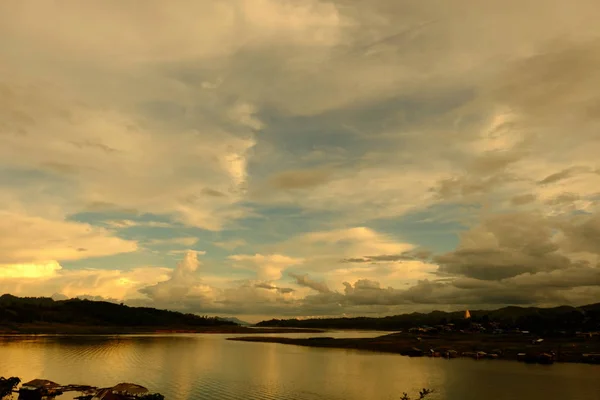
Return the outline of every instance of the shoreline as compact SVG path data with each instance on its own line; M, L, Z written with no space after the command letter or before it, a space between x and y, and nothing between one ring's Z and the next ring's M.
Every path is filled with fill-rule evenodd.
M228 340L250 342L275 343L308 347L345 349L398 354L413 357L423 357L492 359L550 364L554 362L600 364L600 339L580 340L576 338L552 338L544 340L541 344L532 344L531 339L524 336L467 334L461 335L423 335L418 337L412 334L405 334L397 333L371 338L331 338L325 337L303 338L269 337L259 336L228 338Z

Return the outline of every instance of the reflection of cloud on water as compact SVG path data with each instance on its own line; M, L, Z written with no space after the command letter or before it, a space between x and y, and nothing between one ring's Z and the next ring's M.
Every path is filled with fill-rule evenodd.
M155 364L160 366L160 372L154 376L155 384L168 389L182 398L193 398L194 385L199 378L210 374L213 365L218 362L218 356L219 346L210 340L199 335L194 337L184 336L162 337L162 344L152 347L152 354L148 353L148 358L146 362Z
M256 392L262 398L277 398L282 395L282 373L283 369L295 369L294 365L288 365L282 364L282 359L278 356L280 349L278 349L276 344L266 343L262 343L266 346L261 346L260 350L260 357L256 357L256 353L254 349L254 357L244 357L243 361L244 367L240 374L252 377L252 387L246 390Z
M570 364L556 364L550 368L511 362L460 359L452 360L404 357L399 355L339 349L324 349L266 343L233 342L220 335L132 335L117 337L46 337L11 339L0 338L0 375L19 375L22 379L45 378L64 384L75 383L108 386L124 381L135 382L164 394L167 399L192 399L196 400L237 399L261 400L272 399L320 400L325 399L374 400L399 398L404 391L414 394L424 387L433 388L437 392L431 399L455 399L512 398L519 392L519 398L572 399L594 398L597 391L597 366ZM511 385L499 385L498 382L511 382Z
M401 357L327 349L327 350L268 344L251 344L227 341L220 335L128 335L124 336L102 336L48 337L13 342L2 352L9 357L0 367L0 374L20 376L24 379L45 378L62 383L78 383L99 386L109 386L122 381L135 382L164 393L176 394L178 398L215 398L241 395L259 398L284 397L295 393L300 382L305 393L338 393L354 399L358 393L363 398L386 398L390 384L399 386L397 391L413 389L406 386L406 382L414 383L415 388L429 383L432 374L436 373L436 380L445 375L431 370L433 366L407 360ZM336 336L334 331L321 334L288 334L292 336ZM364 332L343 332L341 336L373 336ZM377 375L364 380L364 371L371 369L379 371ZM11 371L2 371L4 365L11 365ZM403 378L399 380L397 376L399 367Z

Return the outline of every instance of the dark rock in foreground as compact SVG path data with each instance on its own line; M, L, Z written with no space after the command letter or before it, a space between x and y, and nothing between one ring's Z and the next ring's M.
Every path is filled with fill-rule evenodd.
M20 383L20 379L16 377L12 377L8 378L0 377L0 398L2 398L11 394L15 387Z

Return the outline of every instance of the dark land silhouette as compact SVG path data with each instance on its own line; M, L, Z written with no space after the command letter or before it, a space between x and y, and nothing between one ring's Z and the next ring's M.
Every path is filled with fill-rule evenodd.
M143 386L132 383L120 383L112 387L102 388L86 385L62 385L52 381L44 379L34 379L30 381L22 383L20 387L21 379L17 377L12 377L8 378L0 377L0 400L9 400L15 398L11 395L18 392L18 400L49 400L57 398L63 398L63 394L70 392L75 393L75 399L84 400L90 400L94 399L105 400L164 400L165 398L161 393L153 393Z
M298 329L260 329L243 327L232 321L215 317L209 317L145 307L133 307L109 302L74 299L56 301L50 298L23 298L5 294L0 297L0 333L11 334L25 333L72 334L87 334L189 332L227 333L294 332ZM311 330L316 333L321 330Z
M240 341L282 343L303 346L366 350L397 353L409 356L425 356L450 358L467 357L478 359L503 359L537 363L569 362L600 363L600 303L577 307L564 306L551 308L521 307L507 307L495 310L448 312L435 311L427 314L417 313L378 318L331 318L300 320L296 319L263 321L256 326L337 329L362 329L396 331L392 333L373 338L334 339L330 337L296 338L274 337L247 337L230 339Z
M264 327L282 327L336 329L355 329L393 331L421 327L431 330L442 329L450 324L454 325L453 330L468 329L474 324L481 324L484 329L491 331L497 330L506 331L519 329L545 335L589 331L600 331L600 303L577 307L565 306L550 308L526 307L511 306L493 310L480 310L470 311L471 319L464 319L465 311L448 312L438 311L427 313L414 313L374 318L366 317L344 318L284 319L286 320L274 319L260 322L255 326Z

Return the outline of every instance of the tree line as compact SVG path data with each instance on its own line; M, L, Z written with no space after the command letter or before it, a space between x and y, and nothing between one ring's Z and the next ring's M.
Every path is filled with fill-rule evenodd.
M220 319L216 317L201 316L145 307L133 307L109 302L74 299L55 301L51 298L37 297L22 298L6 294L0 297L0 323L4 325L16 324L53 323L81 325L126 326L144 326L167 327L179 326L184 327L233 326L238 325L233 322Z
M579 331L600 331L600 303L579 307L562 306L553 308L519 307L506 307L495 310L481 310L471 311L471 319L464 319L464 311L450 312L434 311L430 313L415 313L381 317L327 318L299 319L273 319L260 322L256 326L267 327L288 327L334 329L359 329L396 331L421 326L429 326L433 327L442 325L453 324L456 329L465 329L475 323L487 326L493 326L507 330L515 329L528 330L539 334L572 333Z

